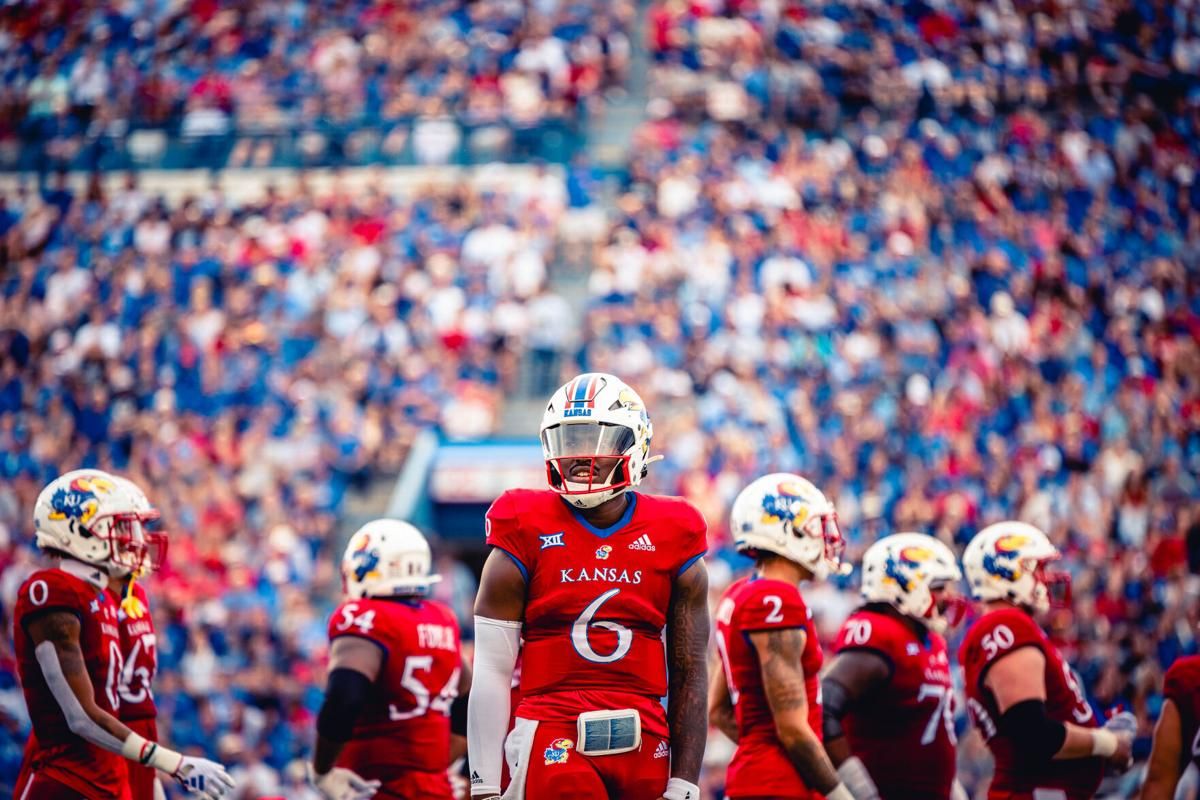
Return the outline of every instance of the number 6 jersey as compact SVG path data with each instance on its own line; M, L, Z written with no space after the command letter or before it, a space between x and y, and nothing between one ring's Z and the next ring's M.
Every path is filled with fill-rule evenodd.
M682 499L630 493L624 517L608 529L595 528L551 490L509 490L495 501L487 514L487 543L505 552L516 564L526 579L527 597L523 625L521 697L515 716L540 721L568 721L589 710L636 708L640 713L644 731L668 738L666 718L660 699L668 693L664 637L674 579L706 553L706 526L697 509Z
M1003 608L988 612L972 624L960 648L960 660L964 669L969 713L988 745L995 759L995 773L990 789L989 797L1027 797L1037 789L1057 789L1064 793L1068 800L1080 800L1093 797L1103 777L1104 763L1100 758L1047 761L1041 764L1023 763L1009 738L996 729L1000 712L993 694L984 684L989 669L997 660L1018 649L1032 646L1041 651L1045 659L1044 682L1046 694L1046 714L1054 720L1086 727L1097 727L1096 719L1068 665L1040 628L1026 612L1017 608Z

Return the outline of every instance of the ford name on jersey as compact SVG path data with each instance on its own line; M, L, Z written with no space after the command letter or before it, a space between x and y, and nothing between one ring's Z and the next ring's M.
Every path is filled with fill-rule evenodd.
M615 567L582 567L578 568L560 568L560 583L599 582L621 583L637 585L642 583L643 570L631 570Z

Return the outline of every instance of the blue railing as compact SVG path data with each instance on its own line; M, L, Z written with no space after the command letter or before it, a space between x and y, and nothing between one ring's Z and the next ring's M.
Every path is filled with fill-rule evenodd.
M474 123L449 118L385 120L365 119L342 123L322 121L278 131L233 130L212 135L185 135L179 126L135 129L118 136L26 136L14 147L0 148L0 171L163 169L244 167L316 167L437 164L470 165L497 161L519 163L537 160L565 164L587 141L581 125L574 121L548 120L532 126L520 126L507 122Z

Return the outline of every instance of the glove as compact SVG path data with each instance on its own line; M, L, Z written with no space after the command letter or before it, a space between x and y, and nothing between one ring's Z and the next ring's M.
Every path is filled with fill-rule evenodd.
M183 756L179 768L172 774L190 794L198 795L209 800L219 800L235 788L235 783L221 764L200 757Z
M377 780L367 781L349 769L335 767L327 773L319 775L312 771L310 766L310 780L325 800L367 800L373 796L381 786L381 782Z
M1103 727L1119 735L1127 733L1131 737L1136 736L1137 726L1137 721L1135 715L1128 711L1124 711L1115 715L1106 722Z
M838 767L837 772L839 778L851 792L856 800L880 800L878 789L862 761L857 756L851 756Z

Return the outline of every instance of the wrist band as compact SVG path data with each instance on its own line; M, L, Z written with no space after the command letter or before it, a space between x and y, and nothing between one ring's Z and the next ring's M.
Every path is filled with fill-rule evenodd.
M699 800L700 796L700 790L698 786L682 779L673 777L669 779L666 789L662 796L668 800Z
M844 783L839 783L836 787L825 795L827 800L855 800L855 798Z
M1117 750L1119 743L1118 737L1110 731L1102 729L1092 730L1092 755L1107 758L1113 755Z
M149 766L173 776L177 773L183 761L183 755L148 740L136 733L131 732L123 743L121 754L126 758L145 766Z

